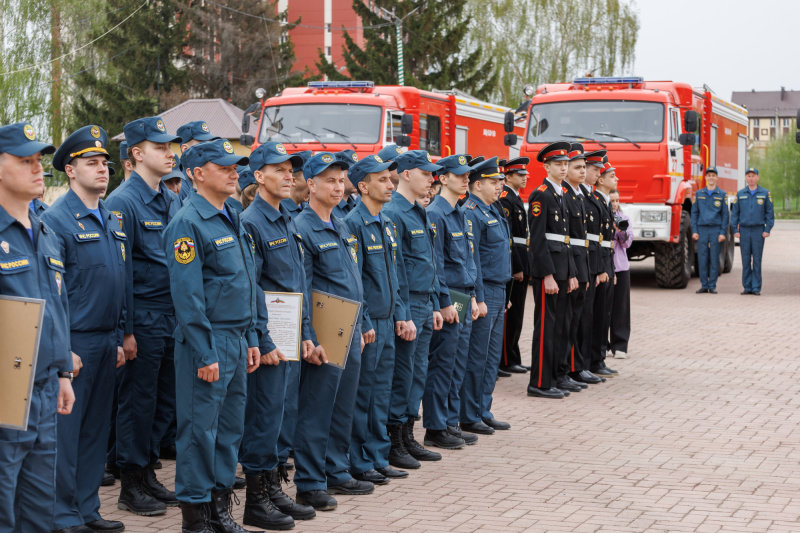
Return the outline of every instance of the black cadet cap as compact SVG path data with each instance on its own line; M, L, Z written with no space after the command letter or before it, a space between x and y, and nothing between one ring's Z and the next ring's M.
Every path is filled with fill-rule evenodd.
M485 160L485 156L476 156L476 157L468 159L468 165L474 168L474 167L481 163Z
M571 143L570 150L568 154L570 162L577 159L585 159L585 154L583 145L579 143Z
M520 157L509 160L501 160L498 164L502 167L505 174L516 173L525 175L529 174L526 167L530 164L530 158L526 157Z
M108 137L104 129L95 125L89 125L81 128L72 133L61 145L55 153L52 164L55 169L63 172L65 167L75 158L85 158L97 156L103 156L108 160L110 158L106 148Z
M587 165L593 165L600 168L604 168L603 158L606 157L607 151L605 150L599 150L595 151L589 152L584 153L587 163Z
M543 163L553 161L569 161L569 154L572 144L565 141L558 141L549 144L540 150L537 156L537 161Z

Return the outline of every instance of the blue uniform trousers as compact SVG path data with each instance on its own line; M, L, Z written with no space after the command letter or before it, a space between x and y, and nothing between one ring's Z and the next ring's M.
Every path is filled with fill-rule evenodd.
M80 332L72 331L70 335L72 351L81 357L83 366L72 384L76 399L71 414L59 416L57 423L58 444L56 480L57 485L56 502L53 529L60 529L83 524L100 519L100 503L98 492L104 471L104 462L110 428L112 400L114 391L117 347L116 334L113 330L106 332Z
M743 269L742 276L742 283L745 290L753 292L760 292L762 286L761 265L765 238L761 235L764 231L764 225L758 226L740 226L739 230L740 236L740 248L741 252Z
M293 441L297 420L299 388L302 363L298 361L288 363L288 370L286 392L284 402L284 413L278 441L278 461L282 464L288 461L289 454L293 447Z
M29 414L27 431L0 428L0 533L11 533L46 532L52 529L56 489L56 454L57 440L56 435L57 397L59 389L58 378L54 375L45 381L34 384Z
M175 404L175 388L165 390L159 387L159 383L166 383L171 373L173 384L175 379L175 366L171 364L175 343L172 336L175 326L175 316L149 311L141 311L137 308L134 334L137 344L137 356L121 367L118 397L117 428L117 464L122 468L146 468L154 458L153 445L161 441L163 434L155 435L157 413L171 410ZM162 424L161 429L165 431L167 426Z
M414 341L396 340L396 354L388 421L389 425L403 424L410 418L419 419L419 409L425 388L429 349L431 340L433 307L432 296L428 294L415 294L411 293L408 304L412 320L417 328L417 334Z
M372 323L375 330L375 341L366 345L362 354L361 368L356 401L349 452L350 458L350 474L354 475L372 469L388 466L388 454L391 447L386 428L391 390L391 383L395 357L395 335L393 318L379 319L372 318Z
M123 367L116 369L114 377L113 394L110 418L110 428L107 448L106 463L108 465L117 465L116 438L116 429L118 405L118 391L122 372L124 372L124 364Z
M290 364L295 365L299 362L281 362L277 365L262 365L254 372L247 375L247 400L245 414L246 423L239 456L239 460L246 474L256 474L274 469L278 464L278 440L281 430L284 411L284 401Z
M458 346L448 398L447 407L447 426L458 426L460 418L462 399L461 392L467 368L470 345L470 340L473 326L472 313L472 305L470 301L465 314L465 318L461 326L458 341ZM460 292L469 292L465 290Z
M306 362L302 362L297 420L293 441L296 470L293 480L299 493L314 490L325 490L330 486L348 481L350 477L346 471L349 466L347 455L349 446L356 392L360 370L360 327L358 327L352 341L345 370L331 365L314 365Z
M702 289L716 289L716 284L719 274L719 262L720 248L721 244L718 239L719 235L719 226L699 226L698 229L699 238L697 242L698 268L701 285Z
M175 399L174 349L168 351L159 371L158 392L159 401L156 409L151 446L151 462L159 458L161 449L174 445L176 440L177 430Z
M179 392L177 396L177 452L175 487L178 500L190 503L211 502L211 491L230 489L234 484L238 452L243 432L247 385L246 378L247 339L214 333L214 340L218 357L219 379L211 383L201 380L197 375L196 356L187 343L176 343L175 351L176 387Z
M448 424L457 426L457 415L459 411L460 399L460 384L463 379L466 364L465 360L468 348L469 332L465 330L472 327L467 323L465 315L465 323L452 323L444 322L442 329L434 332L430 345L430 355L428 363L428 370L423 399L423 426L427 429L444 430ZM449 417L455 412L456 424L450 424ZM471 320L471 306L468 306L466 314Z

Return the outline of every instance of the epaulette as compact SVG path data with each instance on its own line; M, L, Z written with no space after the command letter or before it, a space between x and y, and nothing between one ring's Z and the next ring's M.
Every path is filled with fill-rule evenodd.
M468 200L464 205L464 207L469 209L473 211L477 204L473 201L475 200Z
M505 191L502 191L499 197L500 198L505 198L509 192L504 190Z
M547 186L546 184L542 184L541 186L536 189L537 190L542 192L546 192L547 190Z
M566 187L563 187L562 185L562 191L563 193L567 193L568 192Z

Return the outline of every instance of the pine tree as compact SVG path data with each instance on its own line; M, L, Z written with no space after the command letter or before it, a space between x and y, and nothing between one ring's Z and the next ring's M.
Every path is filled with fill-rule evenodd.
M343 51L347 74L342 73L320 52L317 68L331 80L371 80L380 85L393 85L398 83L396 32L394 24L390 24L379 14L382 7L402 20L405 84L425 89L460 89L482 99L492 92L497 79L491 59L483 61L483 47L479 44L469 52L464 52L469 22L465 14L466 0L441 0L433 2L425 0L353 0L353 9L362 19L364 43L363 48L358 46L347 31L344 32L345 44Z

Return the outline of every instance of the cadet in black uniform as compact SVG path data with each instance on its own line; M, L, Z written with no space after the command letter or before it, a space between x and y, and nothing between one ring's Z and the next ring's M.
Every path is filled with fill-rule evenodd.
M528 223L523 200L518 192L526 186L528 175L526 167L530 162L529 158L521 157L506 161L501 161L505 178L505 184L498 200L499 205L508 222L512 237L511 263L513 280L507 285L508 297L511 307L506 311L505 318L504 343L500 369L511 373L525 373L528 369L521 364L521 355L519 344L523 323L525 304L531 272L528 248Z
M575 276L575 266L569 244L569 230L566 210L563 205L561 184L567 173L570 142L555 142L544 147L537 156L537 161L543 163L548 175L543 184L532 193L529 199L529 221L533 284L532 288L535 301L534 326L531 377L527 391L529 396L559 399L570 393L556 388L556 350L568 335L567 324L567 293L577 288L577 280Z

